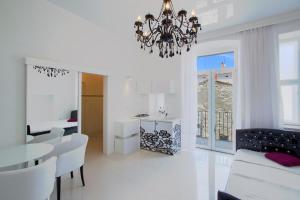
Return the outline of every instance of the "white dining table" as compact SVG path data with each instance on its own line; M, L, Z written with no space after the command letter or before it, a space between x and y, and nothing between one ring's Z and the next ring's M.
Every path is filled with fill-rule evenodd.
M54 147L53 145L44 143L39 143L37 144L27 144L15 146L3 149L0 149L0 168L4 168L13 166L25 163L32 161L37 160L48 154L52 151L53 151Z

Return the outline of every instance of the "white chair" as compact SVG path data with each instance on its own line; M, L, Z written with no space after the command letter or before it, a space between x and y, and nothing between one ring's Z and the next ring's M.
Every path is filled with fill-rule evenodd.
M55 176L56 168L56 163L57 157L53 157L48 160L40 164L40 165L18 170L2 172L0 172L0 199L7 200L44 200L49 199L54 187Z
M57 156L56 178L57 188L57 199L60 200L61 182L61 176L62 176L68 173L71 173L71 178L73 178L73 171L79 168L80 168L81 179L82 181L83 186L85 186L84 176L83 171L84 162L85 158L85 153L88 140L88 136L81 134L73 134L71 140L66 142L55 145L55 146L54 150L46 157Z

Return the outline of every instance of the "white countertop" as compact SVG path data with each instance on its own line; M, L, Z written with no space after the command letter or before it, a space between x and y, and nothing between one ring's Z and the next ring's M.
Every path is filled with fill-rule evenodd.
M176 122L180 121L180 118L172 117L154 117L150 116L150 117L141 118L141 120L148 121L153 121L168 122Z

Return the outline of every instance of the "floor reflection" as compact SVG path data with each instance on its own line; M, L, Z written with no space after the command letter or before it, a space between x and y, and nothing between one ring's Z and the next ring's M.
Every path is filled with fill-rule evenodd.
M217 199L217 195L218 190L225 191L226 183L228 178L233 157L232 155L228 154L199 149L194 152L195 161L197 170L196 171L197 175L198 191L199 200L213 200Z
M82 187L78 171L74 172L74 180L67 175L62 178L62 191L61 200L112 200L116 199L129 200L181 200L185 199L190 200L215 200L217 190L224 190L232 161L232 155L208 151L200 149L196 149L192 152L184 151L180 152L174 156L170 156L163 154L141 150L127 156L114 154L110 156L106 156L100 153L99 149L99 145L93 142L98 140L90 140L91 143L88 145L85 170L86 187ZM50 199L56 200L56 189Z

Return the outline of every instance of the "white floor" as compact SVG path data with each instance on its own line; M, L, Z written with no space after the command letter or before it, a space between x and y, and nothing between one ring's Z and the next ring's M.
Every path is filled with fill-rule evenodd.
M75 172L73 180L68 176L62 177L62 200L159 200L212 200L216 199L216 192L219 190L224 190L229 173L232 157L231 155L198 149L193 152L181 152L173 156L145 151L139 151L131 155L125 156L118 155L106 156L99 154L95 144L90 144L87 153L87 161L85 167L85 171L86 187L82 187L79 172ZM56 200L56 189L52 196L51 200Z

